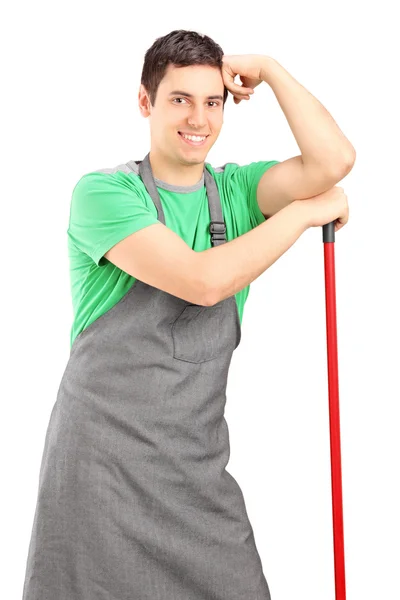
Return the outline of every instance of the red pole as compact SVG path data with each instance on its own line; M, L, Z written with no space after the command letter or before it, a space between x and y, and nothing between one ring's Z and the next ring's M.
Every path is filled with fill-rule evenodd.
M328 375L329 403L330 431L331 473L332 493L333 533L335 581L335 594L336 600L346 600L345 573L344 542L342 489L341 456L339 396L338 373L337 334L336 309L335 262L334 246L335 238L335 222L323 226L325 281L326 315L327 353Z

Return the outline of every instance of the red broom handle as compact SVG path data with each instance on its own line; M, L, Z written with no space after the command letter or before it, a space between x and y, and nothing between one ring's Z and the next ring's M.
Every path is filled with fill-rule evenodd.
M335 221L323 226L324 259L325 273L326 323L329 402L330 430L331 474L332 490L333 534L335 580L335 594L336 600L346 600L345 575L344 540L342 489L341 456L338 369L337 336L336 307L335 264L334 244L335 240Z

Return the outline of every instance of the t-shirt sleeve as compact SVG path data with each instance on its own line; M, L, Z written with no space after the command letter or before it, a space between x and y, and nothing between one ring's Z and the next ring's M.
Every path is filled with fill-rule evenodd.
M135 189L133 182L123 178L120 173L112 174L94 172L84 175L75 186L72 193L68 234L72 241L78 249L85 253L99 266L106 264L106 260L102 258L107 251L120 241L131 234L151 224L160 223L155 214L149 209L144 200Z
M274 160L269 161L261 161L251 162L250 164L238 167L233 174L234 183L239 186L245 194L247 201L251 225L253 228L264 222L266 220L258 205L257 198L257 186L263 174L272 166L279 163L280 161Z

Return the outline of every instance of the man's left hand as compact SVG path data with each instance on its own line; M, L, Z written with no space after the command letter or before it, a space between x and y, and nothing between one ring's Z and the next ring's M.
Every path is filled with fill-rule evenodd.
M263 80L261 76L262 61L266 59L264 55L250 54L245 55L224 55L222 59L223 62L222 73L224 84L229 91L233 94L235 104L239 104L242 99L249 99L255 87L259 85ZM235 84L234 79L239 74L242 85Z

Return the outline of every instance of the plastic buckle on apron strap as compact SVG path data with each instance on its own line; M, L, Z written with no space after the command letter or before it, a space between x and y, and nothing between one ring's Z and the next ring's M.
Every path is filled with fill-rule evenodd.
M212 242L216 240L225 240L226 227L225 222L213 221L211 221L209 230L210 230Z

